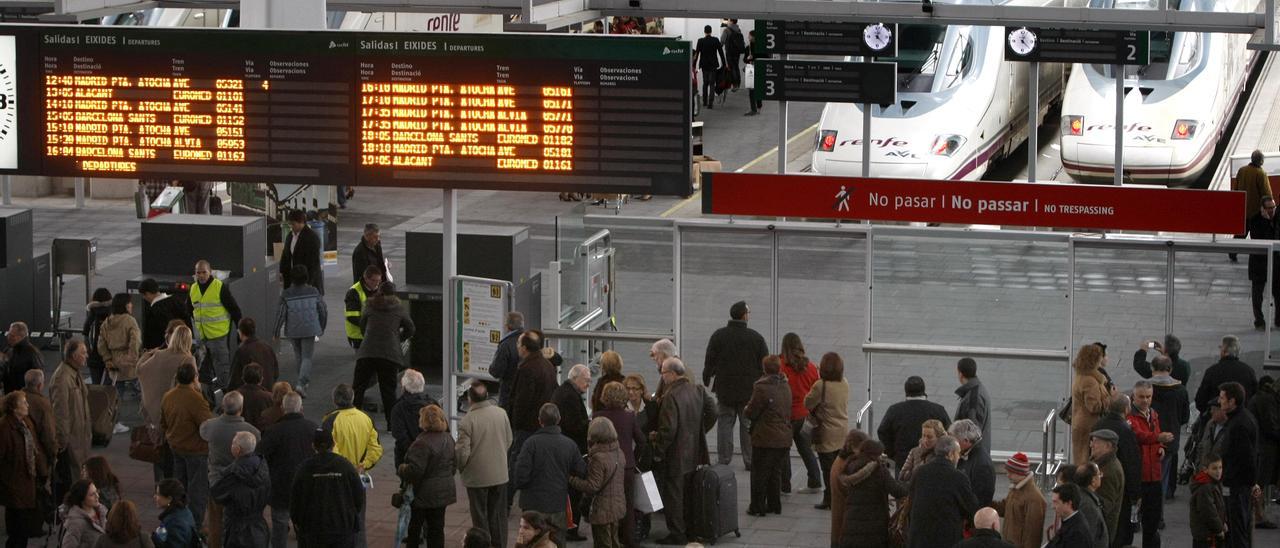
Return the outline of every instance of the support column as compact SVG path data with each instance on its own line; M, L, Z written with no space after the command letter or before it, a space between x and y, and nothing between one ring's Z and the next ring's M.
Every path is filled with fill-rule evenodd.
M456 318L456 311L453 305L454 299L451 278L457 274L457 191L444 188L442 206L442 280L444 320L442 338L443 343L442 370L443 393L442 398L446 405L445 411L447 416L455 417L457 410L456 382L454 376L454 330Z
M327 0L240 0L240 24L241 28L274 29L297 29L318 30L326 28Z

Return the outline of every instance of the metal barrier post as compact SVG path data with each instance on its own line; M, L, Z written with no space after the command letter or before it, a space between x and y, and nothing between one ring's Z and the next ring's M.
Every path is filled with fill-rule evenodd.
M872 431L874 425L870 423L874 420L873 401L869 399L859 410L856 417L856 426L860 429L862 429L864 422L864 415L866 419L867 428L865 429L868 434L873 436Z
M1048 480L1055 473L1054 466L1056 458L1056 420L1057 408L1050 410L1047 415L1042 424L1042 458L1040 466L1038 470L1041 484L1043 487Z

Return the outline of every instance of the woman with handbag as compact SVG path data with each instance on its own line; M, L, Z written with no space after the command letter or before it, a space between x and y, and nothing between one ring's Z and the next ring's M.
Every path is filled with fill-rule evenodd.
M867 440L862 443L857 456L845 470L852 472L839 474L839 479L847 492L845 500L844 525L838 546L850 548L884 548L890 545L889 496L900 499L908 494L906 486L892 477L891 462L884 454L884 446L878 440Z
M422 544L424 524L427 530L425 537L428 548L444 548L444 520L446 507L456 501L456 489L454 477L456 469L454 440L448 429L448 423L444 411L438 406L433 404L421 408L419 421L422 431L407 452L404 463L398 469L399 477L413 486L414 498L412 503L412 512L406 544L408 548L417 548Z
M107 371L116 387L118 396L123 401L130 393L139 397L141 393L138 380L137 367L141 352L141 330L132 314L132 297L126 293L118 293L112 298L110 315L101 325L96 345L97 350L102 357Z
M1073 377L1071 407L1072 411L1071 430L1073 457L1072 462L1080 463L1087 462L1089 455L1089 437L1094 425L1105 412L1113 393L1103 368L1105 359L1105 352L1098 344L1086 344L1079 349L1072 364L1075 373Z
M822 356L819 368L820 379L813 385L804 400L804 407L810 411L808 421L812 427L812 443L817 452L825 487L822 501L814 507L824 511L830 508L831 498L831 483L830 478L832 465L843 443L848 422L847 404L849 393L849 384L843 377L844 365L840 356L832 351Z
M609 418L597 417L592 420L588 428L588 443L587 472L585 478L569 477L569 485L584 494L592 496L588 515L579 517L579 521L584 520L591 524L593 548L619 548L623 545L619 540L619 525L628 510L624 486L626 478L625 458L619 446L618 434Z
M787 453L792 441L791 412L791 394L785 379L780 373L781 365L779 357L770 355L763 359L763 376L754 383L752 395L744 410L744 415L751 419L751 440L753 455L753 465L750 475L750 500L748 515L763 516L769 513L781 514L781 486L782 472L788 466Z
M863 431L855 429L848 432L844 439L844 444L838 452L828 481L832 486L832 506L831 511L830 542L831 546L836 546L842 537L843 531L847 491L838 478L857 457L861 444L870 438Z
M809 415L809 410L803 401L819 378L818 368L806 356L804 346L796 333L786 333L782 340L780 358L784 365L783 370L791 392L791 416L792 438L806 469L807 475L807 487L798 491L802 493L815 493L822 489L821 468L812 446L811 432L805 429L806 419ZM782 492L791 493L791 472L788 449L786 464L783 468Z
M0 459L4 464L0 469L0 505L4 506L7 537L6 547L26 547L29 537L40 535L42 526L37 498L37 467L45 460L36 437L36 428L28 415L29 405L25 391L14 391L3 398L3 415L0 419Z

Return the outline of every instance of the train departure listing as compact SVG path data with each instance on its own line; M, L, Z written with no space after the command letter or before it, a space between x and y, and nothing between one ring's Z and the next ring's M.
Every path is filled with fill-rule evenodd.
M44 26L6 28L18 58L19 95L33 98L19 115L21 133L17 166L0 166L0 171L46 175L433 187L636 192L678 194L689 193L691 93L688 43L666 38L364 33L137 29Z

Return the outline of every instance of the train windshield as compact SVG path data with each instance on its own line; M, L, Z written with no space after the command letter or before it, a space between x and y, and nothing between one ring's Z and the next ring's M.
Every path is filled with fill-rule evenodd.
M876 60L897 63L898 83L897 88L899 92L909 92L926 93L948 89L956 85L969 73L973 63L973 45L967 33L954 33L956 38L949 45L947 27L934 25L899 25L898 56Z

